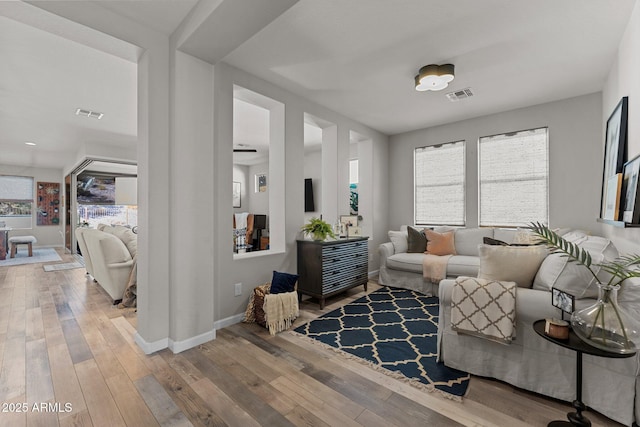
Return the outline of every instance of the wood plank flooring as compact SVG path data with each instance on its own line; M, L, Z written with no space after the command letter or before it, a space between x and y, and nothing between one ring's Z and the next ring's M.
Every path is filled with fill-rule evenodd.
M544 426L551 420L565 418L569 405L488 379L473 377L468 395L459 403L435 393L427 393L320 346L286 332L271 337L266 330L256 325L238 324L218 331L216 340L176 355L166 350L147 356L133 342L137 317L134 310L113 307L107 294L87 277L84 269L44 272L42 263L0 268L0 426L260 426ZM309 300L303 302L296 326L361 296L364 292L359 288L328 300L325 309L320 311L317 304ZM620 426L601 415L588 411L594 426ZM60 253L64 262L73 262L72 256ZM369 291L377 289L378 285L370 281Z

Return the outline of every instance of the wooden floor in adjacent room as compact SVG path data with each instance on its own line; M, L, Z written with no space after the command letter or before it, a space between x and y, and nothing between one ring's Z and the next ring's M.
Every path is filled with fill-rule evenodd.
M257 325L239 324L217 331L217 340L176 355L167 350L147 356L133 342L137 316L132 309L119 309L111 305L108 296L86 276L84 268L44 273L42 263L0 268L0 426L189 426L369 426L544 426L552 419L565 419L570 405L517 389L500 382L473 377L468 394L461 403L443 397L438 393L425 392L286 332L273 337ZM302 302L299 325L362 295L362 288L329 300L323 312L311 301ZM599 414L588 412L594 426L618 426ZM61 255L64 262L74 261L70 255ZM369 291L378 287L370 282Z

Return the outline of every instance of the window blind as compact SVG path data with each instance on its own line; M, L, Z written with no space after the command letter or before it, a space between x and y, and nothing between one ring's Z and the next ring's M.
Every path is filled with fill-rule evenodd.
M464 140L440 145L416 148L414 152L414 193L415 223L419 225L465 225L465 145Z
M0 200L9 201L13 201L32 202L33 200L34 189L33 178L31 177L13 176L0 175Z
M531 130L479 138L479 226L525 226L535 221L548 225L548 128L540 128Z

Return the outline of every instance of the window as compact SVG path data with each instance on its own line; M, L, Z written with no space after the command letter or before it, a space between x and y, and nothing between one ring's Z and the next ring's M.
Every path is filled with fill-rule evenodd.
M465 145L464 141L450 143L425 147L415 149L414 156L415 167L414 172L415 204L415 223L421 225L465 225Z
M479 138L479 226L523 226L535 221L548 225L548 128L530 130Z
M6 226L17 229L22 228L32 228L32 210L34 190L34 182L32 177L12 176L0 176L0 221L5 222Z

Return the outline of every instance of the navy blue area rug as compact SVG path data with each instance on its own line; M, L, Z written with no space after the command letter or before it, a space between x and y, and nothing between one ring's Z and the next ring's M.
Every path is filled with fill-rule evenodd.
M295 329L296 332L364 360L374 367L381 367L419 387L431 391L435 389L458 398L464 396L468 387L470 377L468 373L447 367L442 363L436 362L437 352L437 327L439 306L437 297L428 297L414 291L383 287L371 293Z

